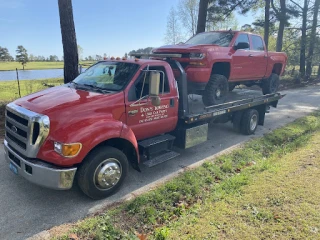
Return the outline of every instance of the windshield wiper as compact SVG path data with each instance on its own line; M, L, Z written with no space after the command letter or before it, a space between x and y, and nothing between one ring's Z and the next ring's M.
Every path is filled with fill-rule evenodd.
M97 91L98 92L102 93L106 93L111 92L107 90L97 86L90 84L82 84L85 86L93 89Z

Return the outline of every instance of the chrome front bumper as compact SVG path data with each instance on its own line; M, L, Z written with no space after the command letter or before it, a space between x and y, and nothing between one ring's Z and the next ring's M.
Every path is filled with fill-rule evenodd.
M74 177L77 169L76 167L70 168L60 168L50 164L41 161L35 160L27 160L23 158L11 149L7 141L5 139L4 141L5 157L8 162L12 164L16 167L18 171L18 175L23 177L29 181L35 184L45 187L58 190L66 190L71 188L73 184Z

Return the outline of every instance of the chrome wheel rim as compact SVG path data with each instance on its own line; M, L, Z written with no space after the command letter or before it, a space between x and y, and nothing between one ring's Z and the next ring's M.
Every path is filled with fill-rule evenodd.
M221 94L221 91L219 87L216 91L216 97L219 98L220 98Z
M93 178L94 183L97 188L101 190L108 190L114 187L119 181L121 177L122 173L122 168L120 163L117 159L113 158L109 158L101 162L96 169Z
M250 130L253 131L254 131L257 125L258 118L256 114L255 114L251 117L250 124Z

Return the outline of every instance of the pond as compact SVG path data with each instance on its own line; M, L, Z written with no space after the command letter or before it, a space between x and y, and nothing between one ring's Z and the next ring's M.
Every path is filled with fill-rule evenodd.
M59 78L63 78L63 69L45 69L43 70L18 70L19 78L21 80L35 80L40 79ZM16 77L16 71L0 71L0 81L14 80L18 79ZM81 70L83 71L86 69L84 68Z
M44 70L18 70L19 78L21 80L31 80L38 79L57 78L63 78L63 69L46 69ZM0 81L9 80L15 80L17 79L16 75L16 71L0 71Z

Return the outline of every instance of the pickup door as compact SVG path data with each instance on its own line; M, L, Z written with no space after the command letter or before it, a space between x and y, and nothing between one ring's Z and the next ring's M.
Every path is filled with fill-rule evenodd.
M261 37L257 35L248 35L250 36L251 44L250 54L249 56L252 68L252 72L251 79L261 79L265 76L267 67L268 59L268 55L263 41Z
M231 49L232 61L232 69L230 79L230 81L247 80L258 80L262 79L265 75L268 61L268 57L267 52L263 41L260 36L251 34L241 33L236 37L234 44L235 45L240 42L248 42L250 46L250 49L242 49L234 50L234 48Z
M126 123L131 128L135 135L137 140L141 140L172 131L176 126L178 118L178 101L177 90L172 82L174 81L172 70L167 68L168 66L149 65L149 70L161 71L160 78L160 87L159 85L160 92L161 104L158 106L152 106L150 98L145 97L149 95L149 73L147 72L141 71L138 77L128 86L125 95L126 103ZM144 68L145 71L148 68ZM170 78L172 81L168 81Z

